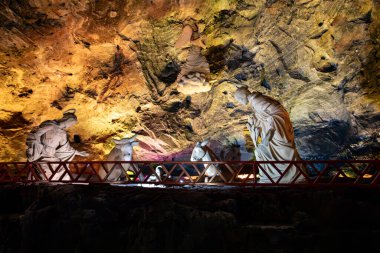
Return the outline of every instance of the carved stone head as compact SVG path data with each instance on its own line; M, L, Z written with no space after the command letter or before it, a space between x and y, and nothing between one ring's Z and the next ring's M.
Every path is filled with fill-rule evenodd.
M247 87L242 87L237 89L234 95L235 99L240 103L244 105L247 105L248 103L248 96L251 94Z
M120 150L119 153L119 159L121 159L123 161L131 161L132 159L133 147L139 145L139 142L135 140L137 136L135 134L134 136L130 138L126 138L119 140L113 139L114 143L116 144L115 149L116 150Z
M206 156L207 150L206 151L205 147L209 142L209 140L207 139L202 142L197 142L193 150L190 161L198 161L202 160L202 158Z
M57 121L60 128L65 129L66 129L76 124L78 120L77 121L77 117L75 114L76 110L74 109L69 109L63 113L63 117L61 119L55 120Z

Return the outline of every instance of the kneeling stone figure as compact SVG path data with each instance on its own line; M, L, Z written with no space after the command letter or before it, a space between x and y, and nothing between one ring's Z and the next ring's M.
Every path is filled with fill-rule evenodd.
M39 167L43 169L47 179L60 179L63 174L65 174L65 170L62 166L56 173L53 173L45 162L70 162L76 155L81 156L88 156L87 152L75 150L70 144L66 129L77 123L77 119L74 108L64 112L62 119L51 120L45 121L29 133L26 141L27 147L26 154L28 162L36 162L41 163ZM60 164L49 164L54 172L55 172L59 165ZM66 173L62 179L64 180L69 179L69 175Z

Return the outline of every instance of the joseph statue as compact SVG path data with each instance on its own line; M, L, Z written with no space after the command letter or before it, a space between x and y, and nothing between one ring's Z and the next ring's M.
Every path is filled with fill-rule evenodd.
M258 92L250 92L246 86L238 89L235 93L235 97L241 104L246 105L250 104L254 112L248 120L247 126L250 132L251 137L255 146L255 155L257 161L301 161L294 142L294 133L291 121L288 113L284 107L277 101ZM292 164L286 163L280 163L270 164L264 163L259 165L261 168L259 171L260 183L271 183L269 177L275 182L286 183L298 182L305 179L301 172L305 172L301 163L296 163Z

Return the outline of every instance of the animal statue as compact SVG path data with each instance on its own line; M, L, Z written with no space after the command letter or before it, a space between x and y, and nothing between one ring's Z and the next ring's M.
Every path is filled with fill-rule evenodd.
M191 159L191 161L206 161L208 162L213 161L217 161L219 160L217 156L215 154L207 145L210 141L207 139L201 142L197 142L192 152ZM222 179L227 180L231 177L229 175L228 177L228 172L224 167L220 167L216 165L212 164L204 164L204 166L206 170L204 174L205 176L205 183L208 183L211 177L211 179L219 175Z
M226 148L221 151L220 156L223 161L240 161L241 159L241 149L240 151L241 146L236 138L234 141L230 141L229 139L225 139L227 140L227 143L223 145Z
M160 165L155 168L155 175L154 173L149 176L147 180L147 182L160 182L162 180L162 176L167 176L165 175L167 174L163 175L164 172L162 166L161 167Z
M108 156L106 160L109 161L132 161L133 147L139 145L139 142L134 139L136 139L136 135L130 138L126 138L119 140L114 139L113 141L116 145L111 151ZM106 169L107 167L108 172L115 166L111 173L110 172L107 178L107 174L105 170L99 170L99 176L103 179L111 181L122 180L127 172L130 171L135 172L131 164L127 163L117 164L109 163L111 164L106 164Z

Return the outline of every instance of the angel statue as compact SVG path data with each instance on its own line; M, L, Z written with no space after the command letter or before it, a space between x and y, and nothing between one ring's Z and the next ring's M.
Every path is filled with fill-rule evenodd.
M279 102L258 92L250 92L247 87L239 87L234 95L237 101L244 105L250 104L253 110L253 114L248 120L248 128L255 147L255 155L257 161L299 161L301 160L295 146L294 139L294 133L288 112ZM275 183L281 178L280 183L285 183L298 182L304 180L304 168L299 164L280 163L272 164L268 164L264 163L259 166L263 169L259 169L260 183L271 183L269 176ZM298 165L300 170L296 170Z
M28 162L36 162L40 163L40 167L44 172L48 180L52 176L54 171L58 168L59 164L50 164L50 166L43 162L70 162L76 155L84 157L90 155L86 152L76 150L70 145L68 136L67 129L77 123L77 117L75 114L75 109L71 109L64 112L62 118L60 119L44 121L36 128L29 133L26 141L27 147L26 154ZM53 178L58 179L65 173L65 169L61 166L59 170L54 174ZM63 179L67 179L69 174L66 174Z

